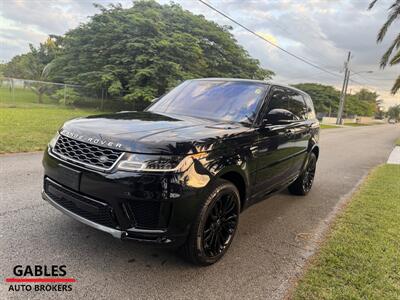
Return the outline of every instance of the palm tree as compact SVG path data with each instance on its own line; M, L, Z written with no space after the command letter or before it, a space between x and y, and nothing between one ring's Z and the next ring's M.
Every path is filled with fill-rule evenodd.
M381 68L385 68L388 64L392 66L400 63L400 32L382 57L380 64ZM378 34L377 39L378 43L382 42L386 34L388 29L393 23L395 21L400 17L400 0L395 0L393 4L389 8L389 12L388 17L386 21L381 28ZM397 93L400 88L400 74L396 80L391 90L392 94ZM373 0L369 5L368 9L372 9L378 0Z
M34 78L38 80L38 81L31 84L30 88L31 88L33 92L37 94L39 103L43 103L43 95L51 89L50 83L48 83L44 82L48 79L50 71L52 64L50 63L46 65L45 65L42 70L39 69L35 70L37 74L38 75Z
M49 90L50 92L51 87L50 83L46 83L49 79L50 72L53 65L52 62L44 65L39 59L37 52L32 52L23 57L23 64L25 72L26 77L32 80L28 85L33 92L38 96L38 102L43 104L43 97Z

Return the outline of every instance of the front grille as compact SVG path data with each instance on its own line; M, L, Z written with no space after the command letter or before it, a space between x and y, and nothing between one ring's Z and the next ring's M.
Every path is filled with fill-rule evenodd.
M66 209L84 218L99 224L109 227L116 227L116 223L113 217L111 208L106 204L90 198L82 196L47 179L45 179L44 189L47 195L49 195L52 200Z
M60 135L54 147L53 152L55 153L74 160L80 162L100 168L105 169L110 169L123 153L122 151L105 148L75 140L65 136Z

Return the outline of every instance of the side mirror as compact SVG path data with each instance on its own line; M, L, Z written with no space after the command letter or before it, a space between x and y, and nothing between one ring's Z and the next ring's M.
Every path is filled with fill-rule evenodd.
M272 125L285 124L293 122L295 118L294 117L293 113L285 109L273 109L268 112L263 121L264 125L265 124L267 123Z

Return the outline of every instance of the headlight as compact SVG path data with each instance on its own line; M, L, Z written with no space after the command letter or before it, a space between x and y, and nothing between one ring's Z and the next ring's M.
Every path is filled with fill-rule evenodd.
M193 159L199 159L205 157L205 153L199 153L197 154L189 155L185 157L179 156L165 156L138 154L130 154L128 158L119 162L118 167L119 170L130 171L161 171L166 172L184 170L186 169L193 163Z
M60 136L58 132L57 132L55 136L51 139L48 145L50 146L48 147L54 148L55 145L59 137Z

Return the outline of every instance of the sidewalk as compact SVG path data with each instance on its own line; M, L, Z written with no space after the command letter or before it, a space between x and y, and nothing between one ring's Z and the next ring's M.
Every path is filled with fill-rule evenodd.
M396 146L391 153L387 161L388 164L400 164L400 146Z

